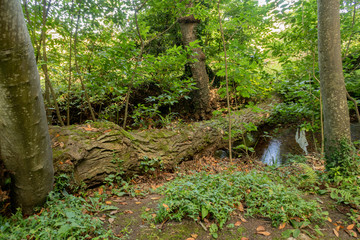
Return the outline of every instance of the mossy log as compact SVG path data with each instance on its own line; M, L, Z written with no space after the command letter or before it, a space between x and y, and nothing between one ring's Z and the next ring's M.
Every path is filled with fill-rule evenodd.
M65 172L72 175L76 184L80 184L84 183L89 186L99 184L103 182L106 176L122 171L127 175L132 175L141 172L140 162L146 159L160 159L164 167L168 169L173 168L183 161L189 160L220 148L226 148L228 143L225 139L228 126L227 118L214 118L212 120L172 127L171 129L152 129L146 130L126 131L117 125L109 122L96 122L84 125L76 125L65 127L52 126L49 130L52 139L55 170L57 174ZM251 122L257 125L261 125L271 114L271 110L278 99L270 99L258 105L263 111L254 111L251 109L244 109L232 115L232 121L233 129L243 130L243 123L247 123ZM236 141L241 136L234 136L232 140Z

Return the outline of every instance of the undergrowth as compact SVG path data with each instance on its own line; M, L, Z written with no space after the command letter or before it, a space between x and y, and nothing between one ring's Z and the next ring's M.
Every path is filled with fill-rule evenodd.
M221 230L230 216L230 213L240 206L245 206L247 216L262 216L271 219L274 227L296 218L305 221L322 222L327 217L327 212L323 212L317 202L312 200L306 200L300 197L304 195L303 192L294 187L285 185L276 181L266 172L253 171L249 173L239 172L228 172L217 174L197 173L193 175L180 177L169 183L159 190L165 197L160 204L156 220L159 222L173 219L179 221L185 217L189 217L197 221L205 218L215 221Z
M77 197L67 193L64 189L64 182L60 177L54 191L50 193L48 199L43 208L37 210L37 213L26 218L22 214L21 209L17 209L16 213L9 218L0 215L0 239L18 240L19 239L37 239L41 240L56 239L65 239L69 240L86 239L120 239L110 230L106 230L96 214L116 209L114 206L109 206L102 202L99 196L92 197L88 197L87 201L82 197Z

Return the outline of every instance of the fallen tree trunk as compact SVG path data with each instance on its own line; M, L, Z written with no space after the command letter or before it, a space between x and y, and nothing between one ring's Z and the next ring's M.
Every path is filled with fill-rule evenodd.
M84 183L90 186L102 183L108 174L115 174L121 171L128 175L132 175L141 172L141 164L157 164L161 161L165 169L171 169L178 165L182 161L190 160L197 156L213 151L220 148L226 148L228 142L223 138L227 135L226 131L228 122L225 118L218 118L207 121L199 122L188 125L183 124L172 129L163 129L139 130L128 132L117 125L109 122L96 122L86 125L76 125L65 127L54 126L49 129L52 138L55 170L57 174L65 172L73 175L76 184L80 184ZM269 117L274 104L278 102L276 98L257 105L264 111L253 111L250 109L244 109L232 115L233 128L237 133L233 137L235 142L241 137L240 133L245 131L243 124L251 122L257 125L261 125L265 119Z

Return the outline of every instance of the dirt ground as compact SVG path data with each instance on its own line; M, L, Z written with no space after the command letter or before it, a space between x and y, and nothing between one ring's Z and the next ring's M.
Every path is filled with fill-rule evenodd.
M116 235L124 239L137 240L200 240L213 239L208 230L211 223L207 221L197 222L191 219L185 219L180 222L168 221L156 225L152 220L156 215L157 208L163 196L155 193L153 190L167 182L175 178L177 173L165 173L161 172L155 176L139 177L133 180L136 189L141 189L136 196L125 196L121 197L113 196L106 199L107 203L118 207L118 210L101 216L105 226L111 228ZM351 208L345 205L340 205L335 202L327 195L308 195L307 198L312 199L316 199L322 205L324 210L329 212L329 220L323 225L319 225L319 230L324 236L320 236L315 230L315 223L304 228L300 228L300 234L295 238L283 235L284 232L294 228L288 224L277 228L273 227L270 220L260 217L246 217L246 208L244 212L237 210L232 213L230 219L225 225L223 229L218 232L218 239L224 240L269 239L286 239L290 240L299 239L303 240L314 239L357 239L359 238L350 236L350 232L353 231L358 235L360 229L356 230L351 227L351 223L347 215ZM179 167L179 171L186 173L203 170L206 165L206 170L214 173L219 172L227 168L230 163L210 158L203 158L189 162L185 162ZM234 163L240 171L248 171L255 167L261 167L261 163L248 159L237 159Z

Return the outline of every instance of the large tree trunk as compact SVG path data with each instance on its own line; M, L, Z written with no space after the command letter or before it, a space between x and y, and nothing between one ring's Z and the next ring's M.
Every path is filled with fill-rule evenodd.
M53 182L53 173L52 154L45 111L34 52L25 23L21 5L19 1L9 0L0 0L0 120L0 144L1 154L0 158L4 161L6 168L12 173L13 195L13 199L16 207L21 207L24 213L31 213L34 206L41 205L45 200L48 193L52 190Z
M121 128L117 125L109 122L95 122L90 125L72 126L63 128L56 126L51 127L50 132L52 139L54 155L54 161L55 171L59 173L64 172L74 176L74 179L77 184L85 183L90 186L102 183L107 175L111 174L115 174L120 171L124 171L126 175L132 175L141 172L140 162L155 158L161 160L165 168L171 169L183 161L190 160L197 156L208 153L220 148L227 148L228 144L227 140L225 139L228 122L226 118L223 118L195 123L191 125L185 125L172 129L157 129L142 131L136 131L128 132ZM243 123L253 122L254 124L259 125L268 117L273 105L269 101L258 106L269 111L258 113L253 112L248 108L232 115L233 130L244 130ZM239 133L233 137L233 141L238 141L241 136L241 131L235 131ZM277 102L275 99L272 103Z
M338 150L339 142L343 140L350 142L350 124L345 85L342 68L341 49L340 26L340 0L318 0L318 36L319 62L321 85L321 92L323 101L324 117L325 155L327 159L330 159L333 152Z
M209 81L209 79L206 69L205 60L206 58L204 53L199 46L198 48L192 49L195 54L189 57L191 59L195 59L196 61L190 64L193 79L196 81L196 86L198 89L194 91L193 98L193 102L195 106L195 119L206 119L206 115L210 112ZM194 16L190 15L179 19L180 26L182 35L182 39L184 46L189 46L189 44L197 40L196 33L196 27L200 21L194 18Z

